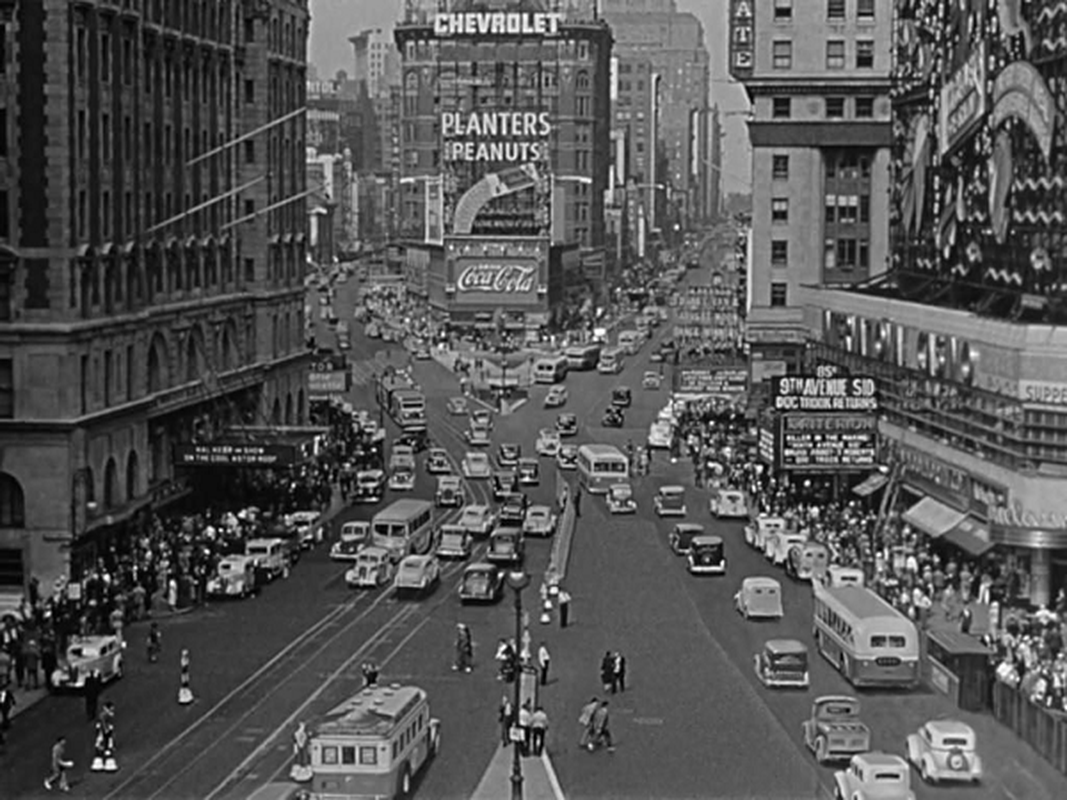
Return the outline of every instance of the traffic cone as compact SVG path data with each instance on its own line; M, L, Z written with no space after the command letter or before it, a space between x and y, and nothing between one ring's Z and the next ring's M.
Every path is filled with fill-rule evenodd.
M90 770L92 772L101 772L105 770L105 762L103 757L98 752L94 757L91 763Z
M551 624L551 613L553 605L551 600L546 598L542 605L542 612L540 616L540 624Z
M104 771L110 773L118 772L118 768L116 760L113 755L106 757L104 764Z

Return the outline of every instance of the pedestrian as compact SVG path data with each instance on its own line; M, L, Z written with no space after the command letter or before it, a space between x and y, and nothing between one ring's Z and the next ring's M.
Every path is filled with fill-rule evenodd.
M40 670L40 641L36 634L27 637L24 647L24 655L26 678L25 688L36 690L40 688L39 674Z
M53 674L58 664L58 660L56 652L56 644L55 640L50 633L46 632L41 641L41 663L45 679L45 687L50 691L53 687Z
M962 610L960 620L960 631L964 634L970 634L973 621L973 613L969 602L966 602Z
M10 729L10 717L14 707L17 703L14 693L11 689L6 686L0 689L0 730L6 731Z
M600 667L600 676L604 691L607 693L615 694L617 690L617 682L615 674L615 663L614 654L610 651L606 651L602 659Z
M453 671L462 671L468 673L472 672L473 656L473 642L469 627L462 623L458 623L456 641L455 645L456 649L456 657L453 667Z
M84 685L84 697L86 718L90 722L95 722L97 718L99 697L102 689L102 679L100 673L96 670L92 670L86 677Z
M531 702L528 698L522 705L518 714L518 725L521 738L521 752L523 756L530 756L532 739L531 721L532 717Z
M540 686L547 686L551 657L546 644L543 640L539 647L538 654L538 663L540 671Z
M512 705L506 693L502 698L498 711L498 721L500 725L501 745L506 746L511 742L510 735L513 719L513 710Z
M147 637L147 655L149 663L157 663L161 650L162 637L159 629L158 622L152 620Z
M178 701L180 705L187 705L193 703L194 697L191 687L191 679L190 675L191 667L191 659L188 649L182 649L180 656L180 686L178 696Z
M73 762L66 759L66 736L59 736L53 746L51 753L51 773L44 781L44 787L51 792L54 784L58 783L57 788L62 792L69 792L70 788L67 779L66 771L73 766Z
M582 490L580 484L576 490L574 494L574 505L575 517L577 518L581 516L581 510Z
M626 686L626 658L619 652L615 652L613 659L613 671L614 683L619 692L625 692Z
M580 728L579 747L586 747L592 740L593 729L592 724L594 713L599 706L599 700L595 695L589 702L582 707L578 720Z
M530 719L531 739L532 755L537 756L541 756L544 751L545 741L548 725L548 719L547 714L542 706L538 705L533 712Z
M380 671L378 666L373 661L367 661L362 664L361 669L364 681L364 688L371 688L377 686Z
M567 628L569 624L570 614L571 595L565 590L561 588L558 595L558 599L560 622L560 628Z
M610 753L615 751L614 743L610 730L609 722L608 701L602 700L592 716L591 726L593 731L593 737L588 746L589 751L593 751L597 745L602 743L607 745Z

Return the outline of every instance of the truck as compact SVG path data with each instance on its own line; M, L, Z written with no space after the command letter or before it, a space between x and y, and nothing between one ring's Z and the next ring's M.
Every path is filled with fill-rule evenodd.
M848 761L852 756L870 751L871 734L869 727L860 720L860 700L850 696L822 696L814 700L809 718L802 723L804 743L813 753L817 761L822 764L834 761Z
M425 395L415 387L415 382L409 377L398 373L381 379L377 388L377 398L379 402L403 433L415 433L425 431L427 427Z

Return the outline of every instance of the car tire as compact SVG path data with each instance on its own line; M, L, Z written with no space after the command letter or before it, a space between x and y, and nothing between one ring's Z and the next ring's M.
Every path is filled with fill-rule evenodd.
M820 736L816 738L814 749L815 757L818 763L822 764L826 762L828 755L828 743L826 737Z
M931 785L935 785L937 781L936 777L931 773L928 767L928 763L926 759L920 761L920 776L924 783Z
M412 777L409 763L405 764L402 770L399 782L397 788L397 796L398 800L409 800L412 796Z

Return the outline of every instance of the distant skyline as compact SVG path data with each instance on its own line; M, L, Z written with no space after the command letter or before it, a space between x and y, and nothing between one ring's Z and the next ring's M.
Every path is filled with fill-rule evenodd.
M363 30L377 28L389 29L400 18L404 5L403 0L310 0L312 18L309 56L321 78L332 78L342 69L351 74L353 70L353 52L347 38ZM705 44L711 56L712 100L724 114L747 111L748 103L743 88L730 79L727 69L727 11L730 0L678 0L678 10L691 12L701 20L705 35ZM750 149L743 113L735 113L722 119L726 133L723 181L723 192L748 192L750 188Z

